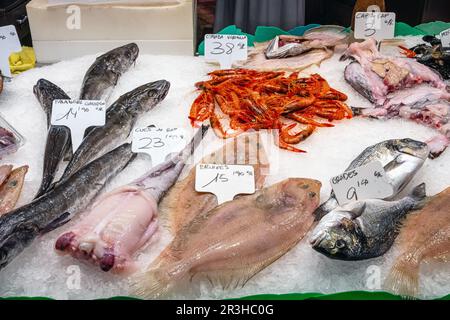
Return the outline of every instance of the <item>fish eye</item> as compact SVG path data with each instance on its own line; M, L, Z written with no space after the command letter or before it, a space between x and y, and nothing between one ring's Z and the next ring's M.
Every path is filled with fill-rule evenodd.
M346 244L344 240L338 239L336 242L336 246L338 249L342 249L342 248L346 247Z

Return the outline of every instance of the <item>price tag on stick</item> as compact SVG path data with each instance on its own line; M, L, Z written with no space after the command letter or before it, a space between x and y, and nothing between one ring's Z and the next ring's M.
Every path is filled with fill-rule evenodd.
M196 169L195 190L198 192L207 192L215 194L219 204L224 202L233 200L234 196L240 194L251 194L255 192L255 187L254 168L250 165L233 165L211 164L197 164Z
M450 28L441 32L440 35L442 46L444 48L450 48Z
M162 163L170 153L179 152L184 148L187 143L187 135L185 129L174 127L164 127L150 126L148 127L135 128L133 132L132 151L136 153L145 153L151 156L153 166Z
M221 69L227 69L231 68L233 61L239 61L246 60L248 52L247 43L247 36L241 35L206 34L205 37L205 59L210 60L218 61L220 63Z
M368 164L346 172L332 178L331 183L332 188L340 205L343 205L351 201L370 199L382 199L391 196L393 193L393 188L388 179L381 163L377 161Z
M359 39L373 38L379 41L385 39L390 39L394 38L395 24L395 12L357 12L355 15L355 23L354 38Z
M52 107L51 124L55 126L65 126L69 128L71 132L71 136L73 151L75 152L81 144L86 129L93 126L101 126L105 125L106 111L106 105L105 101L97 100L54 100Z
M0 68L2 75L7 77L11 77L11 73L9 63L9 57L11 53L16 52L21 52L21 45L17 33L15 26L11 25L7 25L9 26L0 27Z

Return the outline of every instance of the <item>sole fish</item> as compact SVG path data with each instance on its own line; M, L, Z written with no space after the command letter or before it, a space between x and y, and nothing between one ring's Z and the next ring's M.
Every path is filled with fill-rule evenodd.
M217 199L215 195L208 193L200 193L195 191L195 166L184 179L176 183L162 202L161 207L162 212L166 213L172 233L175 234L184 226L197 216L214 208L218 205ZM207 156L200 161L201 163L253 165L255 174L255 181L257 190L262 188L269 169L269 163L258 133L251 135L243 135L233 138L232 142L227 143L224 147Z
M312 179L291 178L261 190L252 195L242 197L225 203L208 212L197 217L181 230L169 245L144 273L134 278L132 287L134 295L145 298L158 298L167 294L180 284L195 278L207 279L213 284L220 284L225 288L243 285L256 274L282 256L300 241L312 226L314 218L312 213L319 202L321 182Z
M85 166L71 177L41 197L28 204L0 216L0 271L7 265L29 245L39 235L55 229L70 220L72 216L87 206L110 179L123 169L136 155L132 153L130 144L124 144Z
M402 253L396 260L384 284L384 288L389 291L404 296L413 297L417 297L419 293L419 274L422 263L434 260L444 262L448 269L450 262L450 188L448 188L430 199L425 207L417 213L408 216L403 225L396 241L396 245Z
M22 189L24 181L25 176L28 170L28 166L22 166L11 171L7 179L4 183L0 188L0 216L12 210L15 206L20 196Z
M137 88L121 96L114 104L110 106L106 113L106 122L104 126L92 129L84 139L67 166L60 180L61 181L66 180L85 165L99 156L108 151L119 143L123 142L129 135L138 117L142 114L152 109L161 101L165 98L170 87L170 83L165 80L160 80L154 82L148 83Z

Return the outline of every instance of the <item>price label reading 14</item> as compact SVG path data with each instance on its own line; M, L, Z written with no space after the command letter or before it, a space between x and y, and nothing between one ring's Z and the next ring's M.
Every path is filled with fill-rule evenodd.
M231 68L233 61L246 60L247 58L247 36L237 35L208 34L207 34L205 37L205 58L208 60L212 60L219 61L222 69L226 69Z
M360 39L373 38L377 40L390 39L394 38L395 24L395 12L357 12L355 15L355 26L354 35L356 39Z
M255 187L254 168L250 165L232 165L210 164L197 164L196 169L195 190L198 192L208 192L216 195L219 204L224 202L233 200L234 196L240 194L251 194L255 192Z
M393 189L386 175L383 167L380 162L373 162L368 164L346 172L332 178L331 181L332 188L340 205L353 201L368 199L382 199L391 196L393 193Z

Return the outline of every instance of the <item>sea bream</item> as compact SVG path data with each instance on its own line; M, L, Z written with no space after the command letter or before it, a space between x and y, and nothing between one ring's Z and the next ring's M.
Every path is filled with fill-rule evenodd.
M93 161L47 193L28 204L0 216L0 270L5 267L18 255L38 236L54 229L67 222L73 215L86 208L108 181L124 168L136 155L132 153L130 144L123 144L112 151Z
M138 117L142 114L152 109L166 97L170 87L170 83L164 79L159 81L151 82L141 86L121 96L114 104L110 106L106 113L106 122L104 126L93 128L86 136L74 154L71 160L67 166L59 182L66 180L85 165L113 147L122 142L128 137Z
M119 272L130 272L134 271L133 254L149 240L157 229L158 225L158 204L171 186L175 183L187 160L201 141L208 127L202 127L187 146L178 154L155 167L135 181L101 196L84 214L82 220L68 231L64 232L56 241L55 248L60 252L70 253L74 258L87 259L98 264L103 271L108 271L112 269Z
M395 198L405 187L411 180L424 163L429 154L429 149L426 143L407 138L405 139L393 139L384 141L368 147L352 161L345 171L349 171L372 162L379 161L383 166L390 184L393 188L393 193L387 200ZM316 220L320 219L339 205L333 191L330 198L319 206L315 212Z
M253 195L243 196L232 201L226 202L212 210L196 217L176 234L174 239L146 271L133 278L132 294L144 298L159 298L168 294L183 283L198 279L207 279L214 284L221 284L224 288L242 286L256 274L285 254L301 240L313 224L313 212L319 202L321 182L315 180L298 178L291 178L257 191Z
M351 202L335 209L322 218L312 232L310 239L310 243L314 249L332 259L347 260L360 260L374 258L382 255L390 249L398 233L402 222L405 217L410 211L419 209L424 205L426 197L425 188L425 184L421 184L414 188L410 195L396 201L388 201L376 199L363 200Z

